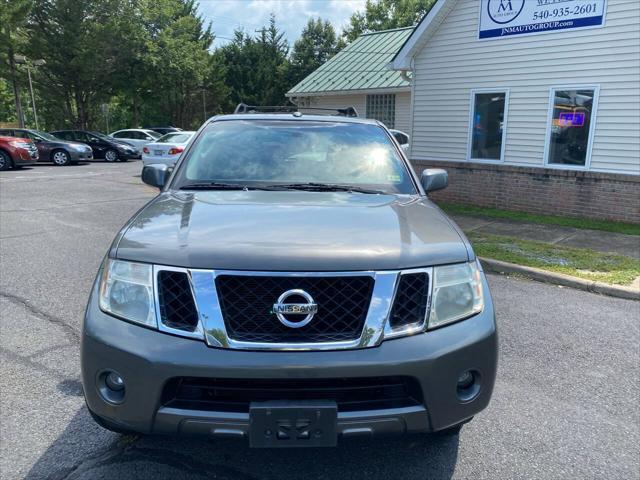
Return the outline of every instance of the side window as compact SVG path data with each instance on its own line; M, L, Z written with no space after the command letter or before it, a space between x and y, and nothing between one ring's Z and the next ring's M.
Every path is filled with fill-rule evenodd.
M470 125L470 143L468 156L470 160L497 161L503 161L506 124L506 110L508 102L508 91L498 91L478 91L472 92L472 97Z
M85 132L81 132L75 131L77 132L67 132L67 137L65 137L65 139L70 140L75 140L81 142L87 142L88 140L87 135ZM74 135L75 133L75 137L74 139Z
M394 132L393 135L400 145L403 145L408 143L408 139L407 135L404 134L399 132Z
M52 134L56 137L61 139L70 141L74 140L73 136L73 132L67 131L61 131L57 132L53 132Z
M116 133L112 136L115 138L132 138L128 136L128 132L126 131L121 131Z
M13 136L16 137L21 138L32 139L32 138L28 133L28 132L21 130L14 130L13 133L14 133Z
M590 148L593 136L592 119L595 115L598 92L597 88L558 89L552 89L551 94L549 118L547 128L547 150L546 155L548 164L582 167L588 167L590 163Z
M395 127L395 94L383 94L379 95L367 95L366 100L366 118L376 119L384 123L387 127L391 129Z
M0 136L14 136L12 131L10 130L0 129Z

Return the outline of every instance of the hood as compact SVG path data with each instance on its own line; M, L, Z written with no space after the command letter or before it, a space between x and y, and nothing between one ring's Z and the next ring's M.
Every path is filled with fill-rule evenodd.
M114 255L120 259L193 268L266 271L331 271L403 269L467 261L470 255L464 238L445 215L425 197L363 194L338 192L262 191L207 191L198 193L164 192L149 203L124 227Z

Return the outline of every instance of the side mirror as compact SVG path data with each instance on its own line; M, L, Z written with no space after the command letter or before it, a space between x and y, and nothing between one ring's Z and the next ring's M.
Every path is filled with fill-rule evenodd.
M171 169L167 165L161 164L151 164L143 167L142 174L142 180L145 184L162 189L166 183L171 173Z
M421 183L426 193L430 192L443 189L448 186L448 174L446 170L443 169L433 168L423 170L421 177Z

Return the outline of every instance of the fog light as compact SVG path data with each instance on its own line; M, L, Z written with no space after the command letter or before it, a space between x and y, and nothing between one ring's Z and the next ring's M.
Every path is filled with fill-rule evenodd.
M471 371L465 371L465 372L461 374L458 378L457 384L459 389L465 389L469 387L470 387L474 380L474 377Z
M101 397L110 404L119 404L124 401L125 393L125 383L123 378L116 371L104 371L99 374L97 387Z
M481 390L480 374L476 371L468 370L459 375L457 382L457 395L460 401L464 403L472 401L477 397Z
M106 377L105 382L107 387L112 390L116 391L120 391L124 389L124 381L121 376L114 372L110 372Z

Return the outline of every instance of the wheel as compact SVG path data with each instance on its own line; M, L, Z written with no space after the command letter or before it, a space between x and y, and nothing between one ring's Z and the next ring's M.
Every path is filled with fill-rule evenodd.
M52 157L51 157L54 164L54 165L59 166L66 166L70 164L71 160L69 155L66 151L62 150L57 150L52 153Z
M3 171L11 169L13 165L13 163L10 157L6 152L2 151L0 151L0 171Z
M110 149L105 152L105 160L108 162L114 162L118 160L118 153L116 150Z
M105 419L99 416L89 409L87 408L90 414L96 423L102 427L113 432L118 433L124 435L137 435L137 432L120 427Z

